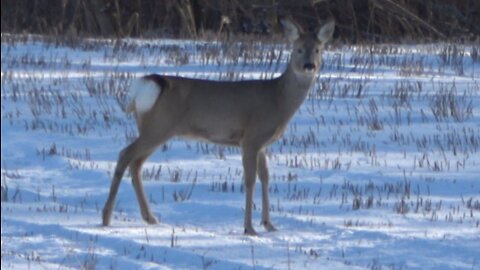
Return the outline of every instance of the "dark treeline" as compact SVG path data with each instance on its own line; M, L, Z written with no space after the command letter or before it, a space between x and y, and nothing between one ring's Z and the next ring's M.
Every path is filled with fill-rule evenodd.
M347 42L395 42L407 40L426 41L457 40L475 41L479 39L480 31L480 0L259 0L255 1L251 0L1 0L1 31L12 33L33 33L64 36L135 37L199 37L253 34L265 35L279 32L278 16L290 16L299 22L304 28L309 29L321 22L333 18L337 23L335 38Z

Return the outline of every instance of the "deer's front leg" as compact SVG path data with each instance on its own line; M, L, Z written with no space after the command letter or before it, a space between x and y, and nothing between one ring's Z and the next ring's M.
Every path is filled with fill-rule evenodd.
M257 234L252 225L252 216L253 196L255 184L256 175L257 167L257 162L258 150L248 147L244 147L242 150L242 159L244 170L244 181L246 198L245 211L244 226L245 230L245 234L250 235L255 235Z
M269 174L267 161L266 156L264 151L260 151L258 155L258 167L257 172L262 184L262 220L261 222L267 231L276 231L276 229L273 225L270 219L269 210L270 205L269 200Z

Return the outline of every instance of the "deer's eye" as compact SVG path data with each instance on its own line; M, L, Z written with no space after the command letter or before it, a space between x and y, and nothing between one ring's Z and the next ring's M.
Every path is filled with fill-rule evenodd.
M315 51L318 55L319 52L319 49L317 48L316 47Z
M302 49L298 49L297 51L299 54L303 53L303 50Z

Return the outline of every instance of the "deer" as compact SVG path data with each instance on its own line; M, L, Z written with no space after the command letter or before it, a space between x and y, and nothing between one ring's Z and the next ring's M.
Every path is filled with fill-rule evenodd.
M126 111L134 113L139 136L119 153L108 196L102 214L103 226L109 226L116 195L125 170L129 167L142 218L147 224L155 224L159 222L151 211L145 195L141 177L141 168L146 159L160 146L174 136L189 139L205 141L240 148L245 192L244 227L244 234L252 236L258 235L252 224L253 195L257 174L260 180L262 199L261 224L268 232L277 230L270 219L269 186L269 173L266 152L266 147L274 142L282 136L288 124L307 96L322 65L322 55L325 45L333 36L335 25L334 20L329 20L314 32L306 32L294 21L290 17L280 19L284 34L293 47L286 69L279 77L264 80L218 81L152 74L136 79L131 85L132 100Z

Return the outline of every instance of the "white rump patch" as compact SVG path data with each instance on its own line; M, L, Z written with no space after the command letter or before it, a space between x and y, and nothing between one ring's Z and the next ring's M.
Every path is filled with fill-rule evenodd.
M156 83L154 81L143 78L140 78L135 80L132 84L130 88L130 92L133 96L133 101L135 105L135 110L139 113L143 113L147 112L152 108L161 92L161 87Z

